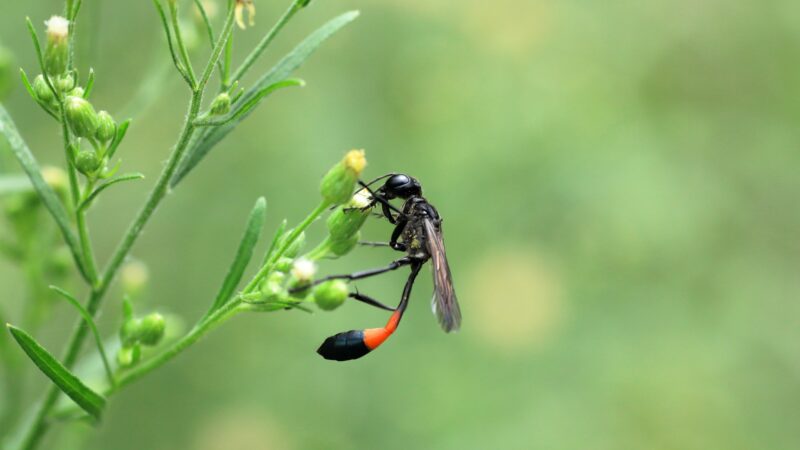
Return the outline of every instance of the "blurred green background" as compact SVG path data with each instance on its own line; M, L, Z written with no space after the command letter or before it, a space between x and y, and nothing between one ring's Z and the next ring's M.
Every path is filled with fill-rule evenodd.
M309 86L276 94L225 141L167 198L132 253L149 266L150 284L140 306L180 314L190 323L205 311L221 281L255 197L265 195L269 203L267 236L284 217L297 222L317 203L319 177L349 148L366 148L369 162L366 178L397 170L417 177L445 219L446 244L465 320L460 334L444 335L430 313L431 279L422 276L400 330L380 350L357 362L338 364L323 360L313 351L324 337L345 329L383 325L387 314L354 303L331 313L284 312L238 316L170 364L115 396L99 429L58 427L47 439L48 449L221 449L795 449L800 448L800 275L800 175L800 105L800 4L794 1L727 1L383 0L316 0L288 26L253 74L257 75L314 28L340 12L360 8L362 16L325 45L297 73ZM163 66L169 58L150 2L86 2L78 66L97 70L94 104L115 114L123 110L154 63ZM120 154L126 169L145 172L147 183L120 187L107 195L90 217L101 260L107 257L162 166L189 98L177 75L170 71L167 89L134 121ZM38 73L23 21L28 14L37 25L61 8L61 2L4 2L0 9L0 40L29 72ZM58 130L16 84L5 103L40 161L62 164ZM236 32L238 55L258 40L288 3L257 0L256 27ZM364 248L320 268L326 274L382 265L394 256L388 250ZM70 330L76 314L66 305L57 305L52 322L35 335L55 350ZM400 297L405 272L358 283L359 289L392 304ZM19 269L1 262L2 303L13 312L24 295ZM114 334L119 322L120 294L110 295L99 321L105 333ZM38 398L47 381L31 369L25 398ZM364 231L367 239L385 239L391 227L376 219ZM325 234L318 223L308 237L314 243Z

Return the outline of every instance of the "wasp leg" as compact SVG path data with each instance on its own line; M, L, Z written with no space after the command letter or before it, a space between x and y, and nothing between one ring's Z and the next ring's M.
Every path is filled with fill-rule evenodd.
M386 242L363 241L361 241L357 243L362 246L381 247L390 247L390 243Z
M407 306L413 284L423 264L415 260L411 272L405 286L400 303L384 327L343 332L327 338L318 349L317 353L327 360L345 361L360 358L378 347L391 336L397 327Z
M404 230L406 225L408 221L405 216L398 219L395 227L393 231L390 239L389 246L393 249L400 252L406 251L407 247L404 243L399 243L398 240Z
M311 285L312 287L321 283L335 279L346 279L350 281L366 278L388 272L409 264L412 262L412 258L408 257L404 257L392 262L388 266L380 268L361 271L350 274L334 275L328 276L314 281ZM307 289L311 286L306 285L306 286L288 290L291 293Z
M395 311L395 308L384 304L377 300L366 295L356 292L351 294L350 292L349 297L367 304L373 306L377 307L377 308L389 311Z
M362 181L359 180L359 184L370 193L370 194L375 201L381 204L384 215L390 223L395 224L398 219L407 215L390 203L387 199L382 196L377 194L367 185ZM398 215L396 219L391 213L392 210Z

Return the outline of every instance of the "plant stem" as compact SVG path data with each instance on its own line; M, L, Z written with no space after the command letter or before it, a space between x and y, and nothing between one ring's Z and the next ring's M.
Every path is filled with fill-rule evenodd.
M111 258L100 280L92 290L86 308L87 312L93 317L96 315L103 298L122 263L147 222L168 191L169 182L187 148L195 129L193 123L197 116L202 103L203 89L218 59L232 26L233 20L233 3L229 1L229 12L224 32L221 33L204 71L204 82L198 83L198 89L193 90L188 112L177 143L173 149L166 165L144 205L130 226ZM32 450L38 446L48 427L46 420L60 393L58 386L52 385L37 408L34 418L30 423L24 433L21 449ZM88 326L82 317L75 327L66 347L66 353L62 364L69 369L74 365L88 331Z
M106 396L110 396L125 386L135 381L164 364L185 350L197 341L212 329L234 315L241 303L239 299L236 298L215 311L205 319L201 321L188 333L161 353L147 360L140 365L123 374L119 377L115 386L109 388L105 393Z
M76 224L78 229L80 242L86 268L87 274L93 287L96 287L98 282L96 262L89 235L88 227L85 216L85 209L81 208L76 208Z
M226 82L225 88L227 89L230 86L228 82L240 80L274 39L279 32L302 7L300 6L301 0L295 0L289 8L285 11L283 15L270 30L236 70L232 76L225 80Z

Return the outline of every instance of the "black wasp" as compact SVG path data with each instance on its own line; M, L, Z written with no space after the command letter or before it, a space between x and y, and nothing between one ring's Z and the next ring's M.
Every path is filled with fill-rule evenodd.
M327 338L316 352L328 360L344 361L360 358L379 346L395 331L406 309L414 282L423 265L431 259L435 293L432 300L432 308L443 330L449 332L458 330L461 322L461 314L453 285L442 236L442 220L437 211L422 195L421 184L415 179L405 174L388 174L366 184L360 181L360 185L372 195L368 209L380 203L383 216L395 226L388 244L376 244L387 245L397 251L407 253L404 257L397 259L385 267L343 275L328 276L315 282L316 284L333 279L357 280L381 274L406 266L410 266L410 273L397 308L392 308L358 292L349 294L353 298L383 309L394 311L385 327L342 332ZM401 210L397 208L389 201L396 198L405 200ZM373 191L370 185L385 178L385 184Z

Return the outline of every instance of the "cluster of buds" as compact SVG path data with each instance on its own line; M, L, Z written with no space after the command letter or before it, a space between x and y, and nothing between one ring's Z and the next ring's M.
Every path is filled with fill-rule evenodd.
M369 214L373 203L369 193L365 188L353 194L359 178L366 164L364 150L351 150L323 177L320 187L320 192L323 198L323 205L332 205L336 206L326 221L328 236L315 248L303 256L297 257L305 244L305 234L301 233L286 247L286 239L294 233L290 229L276 241L276 248L286 248L281 255L273 264L273 271L262 280L259 291L247 298L248 303L259 304L259 310L273 310L295 306L303 302L315 302L321 310L333 310L342 304L349 296L347 282L340 280L330 280L314 285L314 279L317 269L315 261L324 258L341 256L351 251L358 243L360 236L360 230Z
M79 172L89 177L95 176L99 170L105 166L106 150L116 134L117 124L111 115L105 111L96 112L91 103L83 97L70 95L65 98L65 114L68 122L76 137L85 138L95 144L93 149L79 151L75 156L74 163Z
M117 124L111 115L105 111L97 112L87 98L89 94L78 84L77 73L68 67L70 25L68 20L59 16L54 16L45 22L47 39L44 57L44 73L35 77L31 85L32 94L41 105L52 114L57 114L59 104L63 105L66 121L75 137L88 139L93 145L93 150L75 150L72 154L72 162L77 170L88 177L94 177L105 165L106 150L116 136Z
M317 268L314 262L305 258L296 259L287 273L277 269L264 280L261 285L259 302L275 306L270 309L278 309L295 305L301 302L315 302L320 309L328 311L335 309L341 305L349 295L347 283L341 280L331 280L311 287Z
M123 303L123 314L124 320L119 333L121 343L121 347L117 354L117 361L120 367L128 368L138 363L141 357L142 346L154 346L158 344L164 336L166 328L166 322L163 316L156 312L140 317L134 317L132 304L127 298Z

